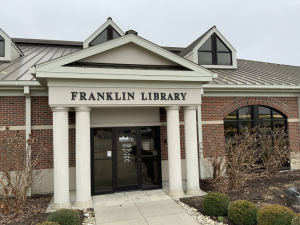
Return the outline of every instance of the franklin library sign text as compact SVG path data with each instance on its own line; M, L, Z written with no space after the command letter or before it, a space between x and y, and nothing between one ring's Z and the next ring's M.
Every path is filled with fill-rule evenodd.
M88 100L97 101L105 100L110 101L115 100L119 101L128 100L135 100L135 92L88 92L90 93L84 92L71 92L71 100L75 100L86 101ZM165 100L169 101L176 100L186 100L186 97L187 93L170 93L156 92L152 92L144 93L146 92L141 92L140 96L140 100L146 101L153 100Z

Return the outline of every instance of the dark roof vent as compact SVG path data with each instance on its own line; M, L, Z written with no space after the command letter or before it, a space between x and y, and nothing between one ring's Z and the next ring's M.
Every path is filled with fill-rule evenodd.
M107 20L112 20L111 16L110 18L109 16Z
M135 35L139 35L137 34L139 33L133 30L129 30L127 31L126 31L125 35L131 34Z

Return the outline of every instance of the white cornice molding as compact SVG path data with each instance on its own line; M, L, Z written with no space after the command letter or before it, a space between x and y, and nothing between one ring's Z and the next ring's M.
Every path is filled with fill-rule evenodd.
M124 32L110 19L109 19L100 27L90 36L83 42L83 48L87 48L89 47L89 43L95 39L98 35L110 25L122 36L124 35Z

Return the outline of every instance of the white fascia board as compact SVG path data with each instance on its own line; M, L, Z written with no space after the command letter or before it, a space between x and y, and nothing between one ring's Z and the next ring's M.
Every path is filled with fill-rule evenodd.
M83 42L83 48L87 48L89 47L89 43L95 39L98 35L110 25L122 36L124 35L124 32L111 20L109 19L100 27L90 36Z
M147 69L149 70L131 69L118 69L92 68L72 67L58 67L60 68L56 68L49 71L47 72L60 73L66 73L75 74L79 73L84 74L105 74L109 76L112 74L135 75L139 75L143 76L148 75L154 75L175 76L179 76L186 77L184 76L201 77L208 77L212 78L212 76L208 76L200 75L197 72L193 71L182 71L164 70L166 71L158 70L153 70ZM40 75L37 76L40 77Z
M91 47L73 53L50 61L37 65L36 66L36 72L43 71L48 71L55 68L92 56L100 53L120 46L129 43L134 43L149 50L178 64L185 67L197 72L205 76L213 76L213 73L209 70L208 70L201 66L181 57L174 54L136 35L131 34L129 35L125 35L122 37Z
M0 81L0 86L13 86L11 87L16 86L41 86L41 84L37 81Z
M18 53L22 56L24 56L24 53L17 47L13 41L11 43L16 50L18 52L20 52Z
M194 53L193 58L194 63L198 64L198 50L206 41L213 33L216 33L218 37L222 40L231 51L232 53L232 65L227 65L229 66L223 65L201 65L205 68L227 69L237 69L237 65L236 52L235 48L229 43L223 35L219 32L217 28L216 29L215 27L211 29L193 49L192 53ZM185 58L189 55L185 56L183 57Z
M94 79L101 80L99 79L112 80L130 80L151 81L149 80L156 81L171 81L202 82L208 82L212 81L212 77L188 76L175 76L170 74L166 74L158 73L160 74L152 73L148 73L143 75L130 73L131 74L106 74L108 73L101 74L97 74L89 73L91 74L83 73L70 73L48 72L40 72L39 75L40 78L58 78L60 79L64 78L73 79Z
M245 90L243 91L250 90L300 90L300 86L291 86L273 85L220 85L208 84L204 84L203 87L206 90L211 89L228 91L239 90Z

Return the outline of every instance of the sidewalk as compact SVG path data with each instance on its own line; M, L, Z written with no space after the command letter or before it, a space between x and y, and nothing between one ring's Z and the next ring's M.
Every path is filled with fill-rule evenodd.
M189 215L180 207L175 203L173 199L166 194L163 190L153 190L151 191L143 191L127 192L107 195L95 196L93 198L96 223L98 225L147 225L199 225L198 222Z

